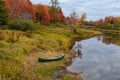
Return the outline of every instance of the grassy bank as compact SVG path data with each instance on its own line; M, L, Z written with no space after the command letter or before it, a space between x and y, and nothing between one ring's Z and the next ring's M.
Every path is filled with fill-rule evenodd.
M70 28L66 26L64 27L56 27L56 25L47 26L43 25L39 25L37 30L31 31L21 32L23 31L9 30L0 30L0 69L0 76L1 80L48 80L46 79L53 80L59 80L51 76L55 70L61 66L64 66L67 57L68 58L70 56L69 51L72 44L72 41L76 38L80 37L81 39L84 38L99 34L101 34L100 32L96 31L82 29L78 29L76 34L71 32ZM66 58L63 60L55 62L43 63L38 63L37 60L38 57L46 57L46 56L50 57L62 54L63 53L67 54L66 55ZM69 74L63 77L62 76L62 80L73 80L75 77L75 76ZM79 80L76 76L76 80Z
M113 30L107 29L95 28L96 27L90 29L93 30L100 31L106 34L114 34L112 35L117 34L115 35L119 34L120 34L120 30Z

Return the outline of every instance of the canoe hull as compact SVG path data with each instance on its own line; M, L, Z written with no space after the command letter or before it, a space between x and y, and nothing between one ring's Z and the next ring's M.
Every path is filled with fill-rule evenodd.
M38 62L44 62L57 61L63 59L65 56L65 54L63 54L59 57L53 58L38 58Z

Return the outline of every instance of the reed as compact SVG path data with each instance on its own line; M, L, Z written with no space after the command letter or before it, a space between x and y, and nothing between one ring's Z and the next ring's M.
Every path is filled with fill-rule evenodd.
M10 43L14 43L19 41L21 36L23 35L19 32L11 31L5 30L7 31L0 31L0 40L5 41Z

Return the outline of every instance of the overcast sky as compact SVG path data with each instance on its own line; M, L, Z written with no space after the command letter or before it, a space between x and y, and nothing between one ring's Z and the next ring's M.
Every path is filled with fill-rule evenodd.
M104 18L106 16L120 16L120 0L58 0L60 4L61 8L62 7L64 15L67 16L69 16L72 11L75 10L80 17L81 13L85 13L83 12L87 13L87 20L96 20L102 18ZM37 4L39 3L49 5L50 0L30 0L33 4Z

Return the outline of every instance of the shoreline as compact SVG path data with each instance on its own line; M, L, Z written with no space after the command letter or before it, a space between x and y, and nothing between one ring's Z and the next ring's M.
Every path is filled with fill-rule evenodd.
M53 77L58 78L62 77L61 78L67 75L70 75L76 77L76 80L83 80L80 76L80 74L83 72L79 73L76 73L68 71L67 68L72 62L72 58L74 58L75 57L73 53L70 52L69 55L69 57L64 60L67 60L63 63L64 65L65 66L60 66L60 68L56 69L57 70L53 73ZM100 34L96 34L98 35L93 35L89 37L85 37L81 39L81 37L78 37L74 38L75 41L78 40L80 41L91 38L92 37L99 35L102 35ZM62 74L63 76L61 76ZM56 73L57 73L57 74L56 75ZM65 75L63 75L63 74L64 74Z

